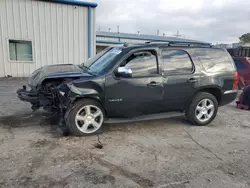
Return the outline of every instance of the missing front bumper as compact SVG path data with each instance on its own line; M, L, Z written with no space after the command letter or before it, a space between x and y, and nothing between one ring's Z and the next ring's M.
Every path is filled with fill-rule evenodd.
M30 104L35 104L39 103L39 99L37 93L37 92L32 89L28 91L26 86L24 85L22 89L18 89L17 92L18 98L23 101L28 102L32 103Z

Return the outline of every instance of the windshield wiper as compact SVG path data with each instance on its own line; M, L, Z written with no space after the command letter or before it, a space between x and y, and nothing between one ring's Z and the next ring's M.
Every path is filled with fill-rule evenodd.
M86 70L90 70L91 69L83 64L85 63L83 63L80 65L78 66L88 69Z
M81 68L83 68L87 69L87 73L91 74L92 75L97 75L89 71L92 70L88 67L83 64L85 63L80 64L82 65L77 65Z

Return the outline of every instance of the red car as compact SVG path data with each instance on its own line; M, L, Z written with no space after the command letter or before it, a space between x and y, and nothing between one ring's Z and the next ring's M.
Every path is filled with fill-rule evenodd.
M250 58L248 57L233 57L234 62L236 66L239 78L239 88L241 89L245 87L250 85Z

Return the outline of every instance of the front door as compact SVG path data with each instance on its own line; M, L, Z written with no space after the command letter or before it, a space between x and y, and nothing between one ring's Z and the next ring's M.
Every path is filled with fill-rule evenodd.
M105 98L106 102L105 106L107 113L108 117L133 117L146 114L150 114L159 112L159 106L162 101L164 93L163 86L163 79L158 70L158 63L157 52L154 50L142 50L138 51L134 51L129 53L122 62L119 66L122 67L124 66L130 68L132 71L132 77L128 78L124 78L113 74L107 75L106 80L106 93Z
M182 50L170 49L164 49L161 55L161 59L163 62L163 67L164 99L164 106L166 111L179 110L184 110L191 101L194 95L199 84L199 76L195 74L194 66L189 55L186 51Z

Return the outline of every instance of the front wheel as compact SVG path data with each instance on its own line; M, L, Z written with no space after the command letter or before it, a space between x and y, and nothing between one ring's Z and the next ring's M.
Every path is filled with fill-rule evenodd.
M186 113L186 116L188 120L192 123L196 125L206 125L213 121L217 114L218 108L218 102L217 100L212 94L204 92L201 92L196 94Z
M83 99L76 102L70 110L67 117L66 118L66 124L71 134L77 136L85 136L95 134L101 131L104 119L104 112L100 104L96 101L87 99Z

